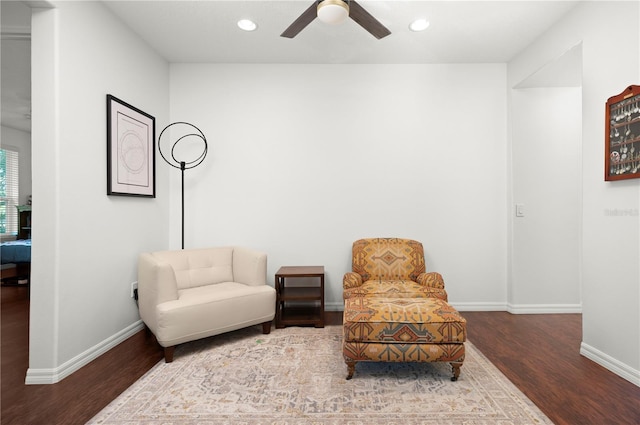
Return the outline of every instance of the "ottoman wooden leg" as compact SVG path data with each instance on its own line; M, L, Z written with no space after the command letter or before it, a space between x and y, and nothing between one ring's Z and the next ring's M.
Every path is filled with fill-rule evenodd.
M348 370L348 374L346 378L348 380L350 380L353 376L354 375L356 362L354 361L346 361L347 366Z
M451 379L451 381L457 381L458 378L460 374L460 369L462 365L462 363L458 362L453 363L453 361L451 364L452 368L453 376Z

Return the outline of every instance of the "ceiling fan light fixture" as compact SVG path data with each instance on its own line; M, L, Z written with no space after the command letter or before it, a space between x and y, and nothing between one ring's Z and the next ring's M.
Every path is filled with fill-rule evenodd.
M322 0L317 7L317 16L320 21L331 25L335 25L344 22L349 15L349 6L344 0Z

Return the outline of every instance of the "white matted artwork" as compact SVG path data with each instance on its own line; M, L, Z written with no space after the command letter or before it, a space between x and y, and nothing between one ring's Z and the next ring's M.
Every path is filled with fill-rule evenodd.
M107 95L107 195L155 197L155 118L150 115L111 95Z

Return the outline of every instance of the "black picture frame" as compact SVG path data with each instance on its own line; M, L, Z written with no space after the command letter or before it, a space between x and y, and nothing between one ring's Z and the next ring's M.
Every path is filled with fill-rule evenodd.
M155 179L155 121L154 117L108 93L106 97L107 103L107 195L146 197L155 198L156 194Z
M631 85L619 94L611 97L606 101L605 116L605 181L613 181L640 178L640 85Z

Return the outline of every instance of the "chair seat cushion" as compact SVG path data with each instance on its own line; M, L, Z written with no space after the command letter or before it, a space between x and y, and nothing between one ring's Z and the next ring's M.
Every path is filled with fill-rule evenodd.
M179 290L177 303L184 304L204 304L237 300L236 304L241 305L244 298L265 295L263 294L274 292L273 288L267 285L253 286L235 282L224 282L205 286Z
M463 343L466 339L466 321L453 307L443 300L432 298L395 298L353 297L345 300L343 327L345 341L397 343L409 343L416 344Z
M444 288L435 288L421 285L416 282L408 280L370 280L357 287L344 289L343 298L360 297L393 298L436 298L447 301L447 294Z
M158 342L165 347L238 329L255 324L267 322L274 318L276 294L274 288L268 285L252 286L234 282L224 282L218 284L180 290L178 299L162 303L156 306L157 326L155 332Z

